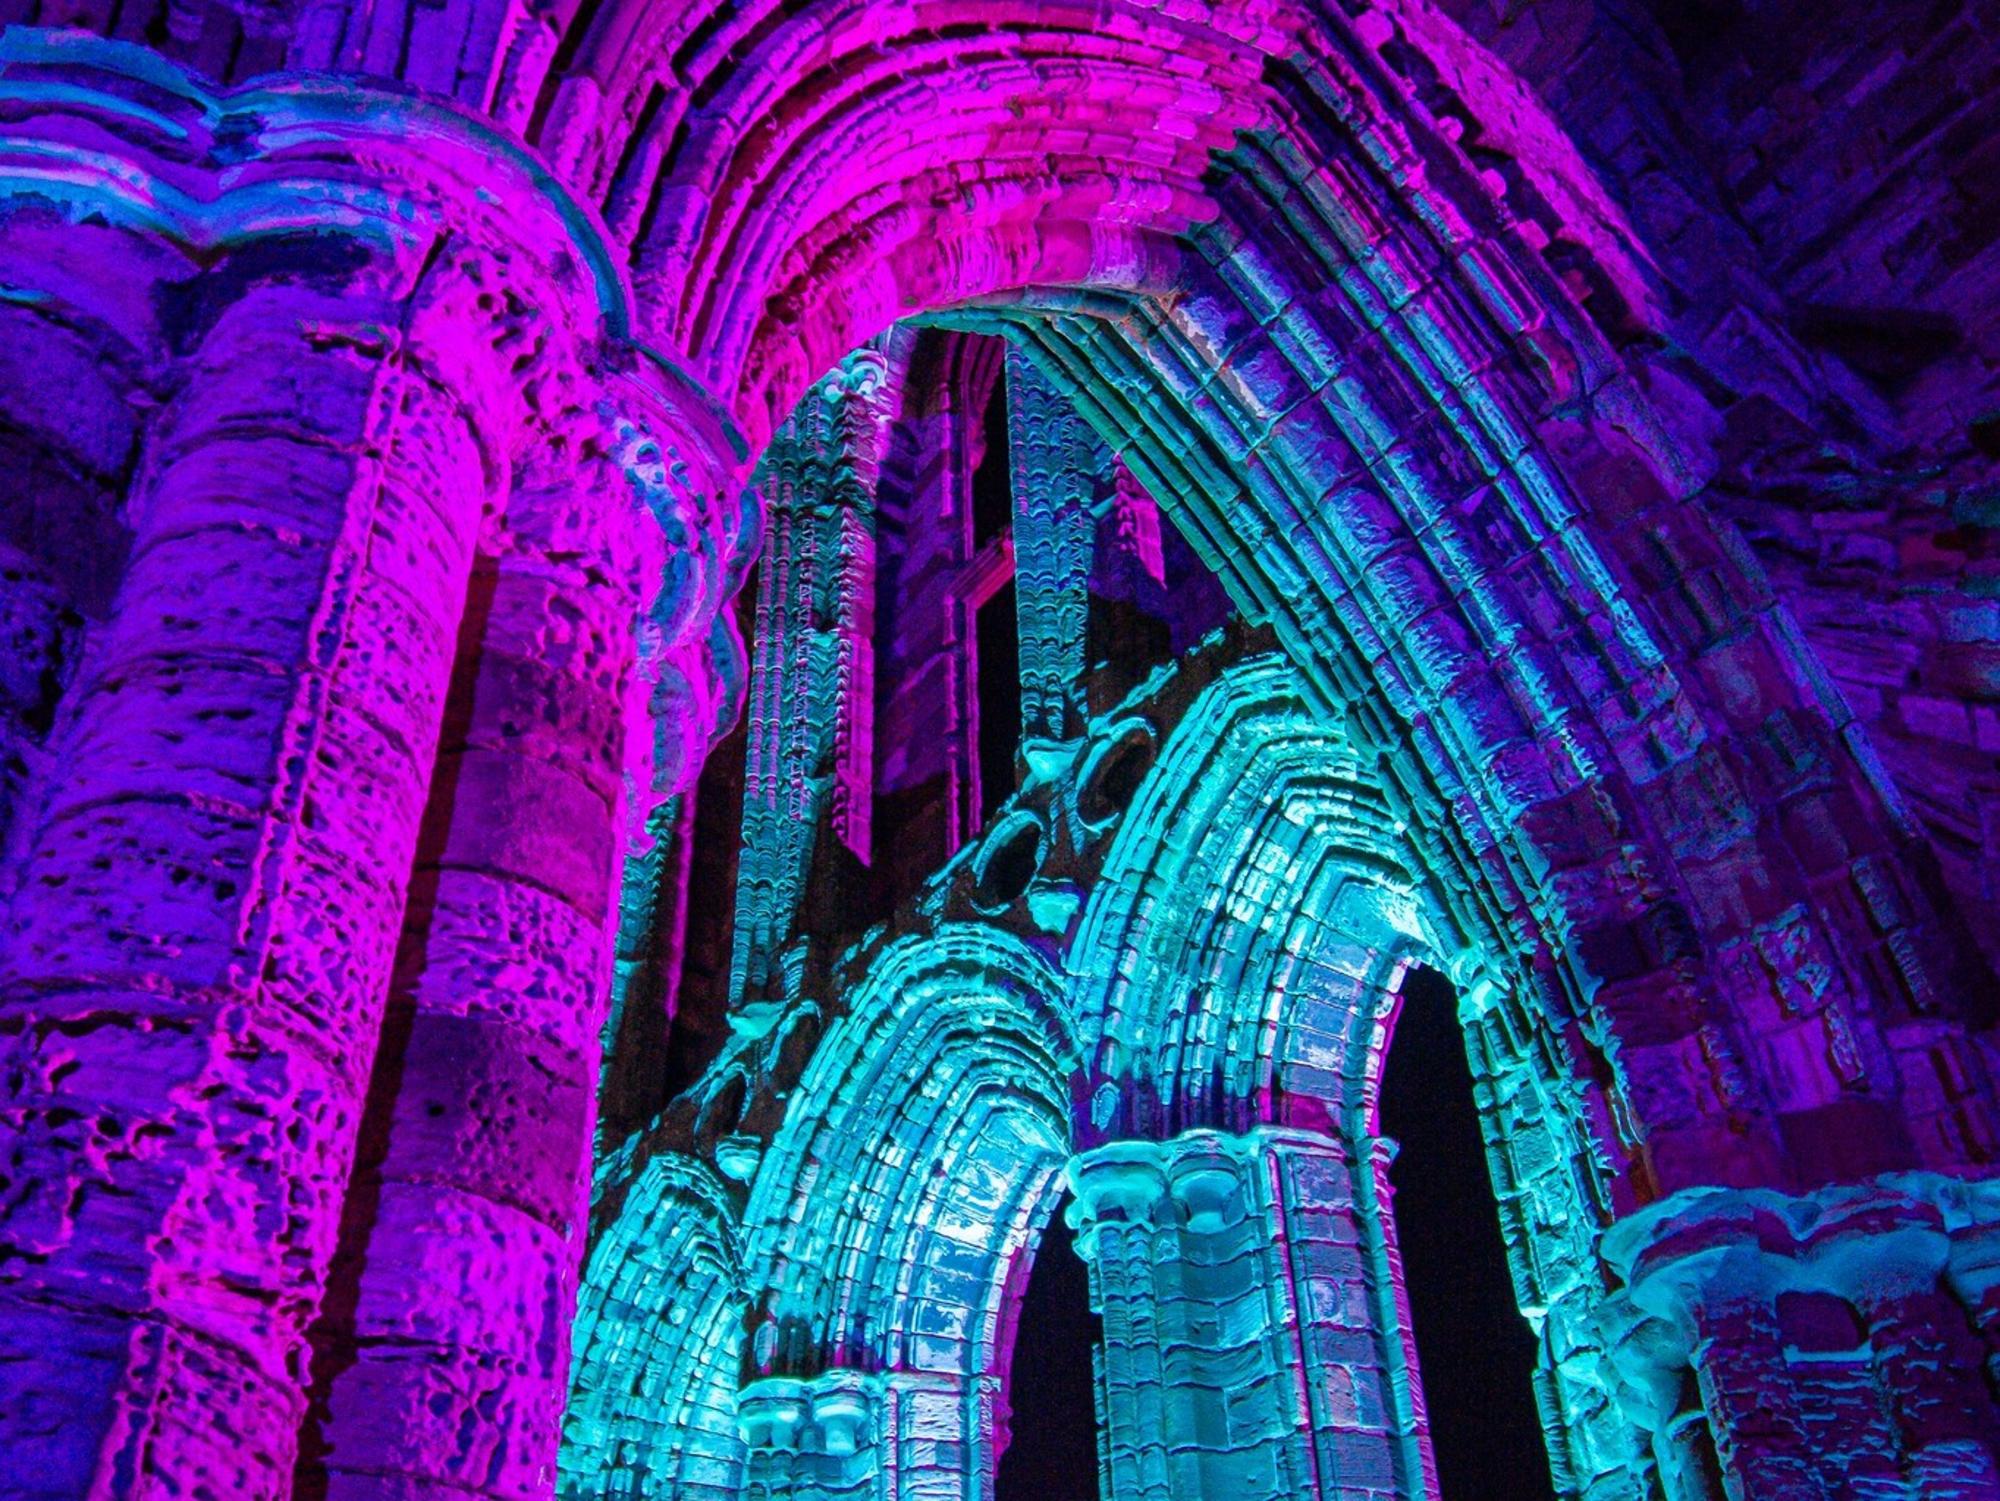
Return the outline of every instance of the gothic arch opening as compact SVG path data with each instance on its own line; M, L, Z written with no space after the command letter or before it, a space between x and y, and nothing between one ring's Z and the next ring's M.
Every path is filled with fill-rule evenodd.
M1101 1328L1090 1307L1087 1273L1065 1215L1073 1199L1065 1194L1041 1232L1015 1312L1011 1354L1007 1363L1008 1441L1001 1454L994 1488L995 1501L1099 1501L1097 1420L1093 1370Z

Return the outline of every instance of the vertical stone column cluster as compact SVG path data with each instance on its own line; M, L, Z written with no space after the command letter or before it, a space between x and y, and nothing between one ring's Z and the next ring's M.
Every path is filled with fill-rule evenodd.
M1059 394L1016 346L1009 346L1006 361L1015 565L1019 630L1023 745L1068 740L1082 732L1087 710L1083 700L1095 531L1093 511L1100 446L1071 401Z
M627 777L656 743L635 697L643 620L699 616L654 594L668 549L712 516L622 482L615 411L637 387L618 378L624 295L584 217L537 168L457 117L412 101L297 81L233 99L208 96L135 48L11 33L0 53L0 109L0 216L32 233L79 222L102 281L139 279L164 392L125 505L131 560L47 733L49 755L19 806L20 876L0 934L0 1438L30 1496L291 1495L311 1384L369 1412L358 1434L334 1416L316 1443L366 1470L347 1494L426 1494L478 1468L496 1495L547 1491L587 1168L588 1120ZM367 1339L368 1357L344 1371L307 1357L314 1319ZM358 1177L355 1151L369 1121L383 1126ZM695 405L652 400L665 426ZM397 1033L377 1067L385 1014Z
M2000 1416L1991 1375L2000 1365L2000 1199L1991 1186L1927 1173L1904 1173L1800 1197L1762 1190L1690 1190L1622 1221L1605 1236L1603 1256L1624 1287L1607 1308L1610 1359L1626 1411L1651 1438L1670 1501L1719 1501L1725 1495L1832 1498L1864 1493L1971 1499L2000 1493Z
M802 400L793 417L775 436L760 468L767 515L750 696L746 784L731 995L769 984L775 958L795 930L821 824L865 863L870 857L874 762L875 504L892 394L885 355L868 347L852 353Z
M1070 1213L1104 1327L1098 1386L1104 1485L1120 1501L1160 1501L1187 1496L1257 1498L1400 1496L1434 1490L1427 1433L1413 1391L1407 1317L1388 1244L1357 1207L1357 1173L1385 1176L1386 1163L1359 1162L1329 1137L1265 1126L1241 1135L1196 1130L1164 1143L1111 1142L1072 1160L1068 1175L1076 1200Z
M933 1372L864 1373L842 1369L808 1380L769 1376L746 1387L738 1396L739 1425L747 1447L743 1501L991 1501L994 1481L988 1462L1004 1446L993 1437L1005 1425L1000 1375L969 1377ZM975 1461L984 1464L980 1474L968 1472Z

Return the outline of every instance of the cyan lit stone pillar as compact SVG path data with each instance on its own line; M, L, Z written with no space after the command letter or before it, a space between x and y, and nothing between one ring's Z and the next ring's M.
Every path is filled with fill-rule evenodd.
M1086 708L1083 701L1095 529L1093 511L1100 456L1096 438L1072 403L1064 399L1016 346L1008 346L1006 370L1017 611L1019 625L1023 747L1032 755L1038 744L1069 740L1083 731Z
M744 804L731 975L732 997L767 985L777 955L794 934L822 827L864 863L871 859L874 697L875 501L889 412L887 361L877 349L856 350L810 390L774 437L758 474L767 513L749 694Z
M1104 1495L1112 1501L1250 1501L1303 1497L1422 1496L1434 1490L1427 1434L1411 1390L1407 1320L1390 1246L1362 1208L1357 1175L1386 1179L1386 1154L1371 1148L1359 1162L1337 1142L1307 1132L1263 1126L1241 1135L1196 1130L1165 1143L1116 1142L1080 1155L1069 1166L1078 1249L1089 1264L1093 1301L1104 1320L1098 1382Z
M991 1501L1005 1413L1000 1377L905 1371L878 1373L834 1371L809 1380L768 1376L744 1388L738 1396L739 1427L746 1445L745 1501Z
M234 96L210 96L141 49L12 30L0 42L0 96L30 101L0 112L0 208L6 236L62 237L145 316L167 389L126 508L135 542L110 618L90 639L48 739L47 770L23 801L20 879L0 933L0 1443L16 1496L289 1496L308 1380L305 1328L321 1304L432 782L474 554L515 466L562 414L597 401L591 381L623 296L587 221L535 165L458 116L411 100L297 77Z
M1986 1272L2000 1211L1996 1186L1910 1172L1799 1196L1756 1190L1690 1190L1622 1221L1604 1236L1604 1260L1625 1286L1608 1307L1610 1359L1632 1416L1651 1434L1663 1488L1674 1501L1708 1501L1715 1496L1803 1501L1881 1494L1970 1500L2000 1494L2000 1408L1986 1373L1995 1349L1985 1305L1993 1290Z

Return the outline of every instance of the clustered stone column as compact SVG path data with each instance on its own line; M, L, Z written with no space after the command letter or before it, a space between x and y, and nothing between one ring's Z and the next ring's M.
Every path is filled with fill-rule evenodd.
M586 1174L596 1008L602 1007L625 780L656 738L633 730L639 596L662 570L631 485L615 483L615 442L574 436L614 420L623 293L584 217L538 169L448 111L303 81L215 99L134 48L9 34L0 90L28 89L38 107L0 115L0 213L14 226L113 222L149 256L116 262L117 235L81 236L104 277L148 284L170 390L127 502L132 561L50 730L47 769L22 799L22 868L0 942L0 1445L25 1496L290 1496L310 1380L333 1390L332 1460L366 1469L342 1494L438 1494L492 1451L490 1495L547 1493ZM384 1160L349 1183L391 991L401 1020ZM352 1370L309 1370L305 1332L314 1317L351 1322L370 1348ZM349 1252L365 1251L354 1306L328 1277L344 1216ZM58 179L37 170L52 144L70 165ZM523 487L531 455L557 473Z
M1097 441L1073 404L1058 393L1016 346L1008 346L1006 364L1022 710L1022 740L1031 754L1037 742L1065 741L1083 732L1086 707L1083 701L1095 527L1092 509L1100 463Z
M1004 1399L998 1374L967 1377L946 1373L902 1371L875 1373L836 1370L808 1380L768 1376L744 1388L738 1398L739 1425L747 1448L743 1501L988 1501L993 1493L995 1459L1004 1445Z
M1261 1127L1240 1135L1194 1130L1165 1143L1118 1141L1077 1156L1069 1168L1078 1251L1089 1263L1092 1298L1104 1321L1098 1385L1104 1490L1119 1501L1166 1501L1185 1497L1277 1498L1430 1494L1435 1488L1427 1432L1415 1400L1406 1310L1390 1249L1357 1208L1357 1174L1371 1174L1386 1194L1386 1155L1372 1150L1356 1157L1330 1138L1285 1128Z
M803 399L793 417L774 437L759 474L768 512L749 700L743 834L730 991L736 997L767 982L775 956L792 934L808 882L821 823L863 861L869 860L873 790L875 502L888 416L887 361L879 351L866 347L851 354Z
M1656 1463L1671 1501L1721 1501L1723 1495L1805 1501L1878 1493L1967 1500L2000 1494L2000 1410L1989 1375L2000 1361L2000 1194L1993 1185L1914 1171L1795 1197L1768 1190L1689 1189L1622 1221L1603 1238L1603 1258L1625 1286L1607 1308L1609 1360L1627 1412L1653 1439Z

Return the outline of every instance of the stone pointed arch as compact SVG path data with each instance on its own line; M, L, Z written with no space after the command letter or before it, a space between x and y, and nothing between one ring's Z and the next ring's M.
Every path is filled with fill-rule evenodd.
M737 1495L743 1461L735 1408L736 1359L744 1318L739 1207L727 1184L708 1165L689 1155L664 1153L651 1157L622 1188L622 1204L591 1246L573 1338L571 1397L564 1416L559 1495L578 1501L638 1501L670 1496L679 1501L722 1501Z
M1081 1031L1092 1049L1090 1126L1100 1136L1167 1136L1198 1127L1241 1129L1262 1121L1365 1134L1372 1089L1369 1054L1387 1023L1394 977L1402 964L1420 957L1457 958L1452 916L1437 886L1415 875L1393 807L1339 723L1312 709L1298 672L1282 658L1266 654L1234 667L1204 691L1166 738L1117 831L1068 958Z
M1540 1343L1538 1390L1553 1466L1566 1494L1614 1468L1643 1483L1644 1451L1597 1366L1601 1291L1581 1276L1614 1212L1606 1187L1630 1149L1610 1132L1611 1104L1577 1058L1577 1039L1547 1026L1516 957L1489 946L1467 892L1420 863L1391 787L1342 721L1317 707L1304 676L1284 657L1267 653L1236 664L1201 692L1164 740L1121 822L1068 957L1079 1021L1091 1058L1081 1142L1094 1146L1080 1182L1119 1182L1172 1167L1190 1140L1325 1142L1344 1160L1336 1202L1357 1213L1365 1259L1349 1275L1375 1291L1371 1330L1384 1371L1412 1362L1376 1118L1377 1090L1407 964L1431 963L1458 982L1469 1054L1482 1081L1481 1114L1517 1299ZM1420 1407L1402 1414L1393 1453L1414 1487L1427 1443Z

